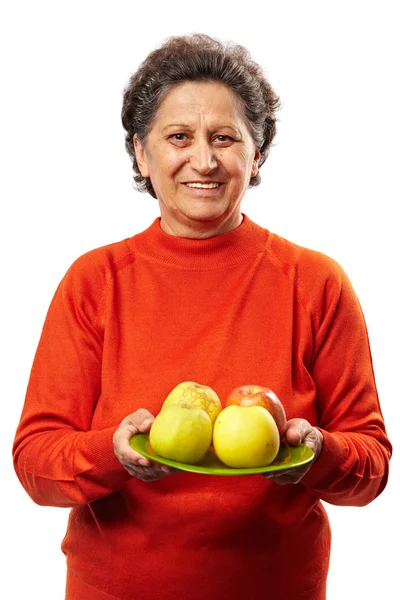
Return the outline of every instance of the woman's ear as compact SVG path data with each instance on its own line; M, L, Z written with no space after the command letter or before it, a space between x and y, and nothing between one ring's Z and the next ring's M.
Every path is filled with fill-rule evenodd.
M261 155L260 151L257 148L254 157L252 166L251 177L255 177L258 173L258 168Z
M133 139L133 144L135 149L136 161L140 172L143 177L148 177L150 176L148 167L145 155L145 148L139 140L137 134L134 134Z

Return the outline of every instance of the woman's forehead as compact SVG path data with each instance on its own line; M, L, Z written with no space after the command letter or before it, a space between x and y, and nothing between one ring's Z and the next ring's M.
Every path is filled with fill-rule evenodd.
M171 125L186 124L201 117L224 122L228 126L233 126L239 121L243 121L243 110L242 103L235 92L223 84L216 82L185 82L171 88L161 102L157 112L156 119L161 127Z

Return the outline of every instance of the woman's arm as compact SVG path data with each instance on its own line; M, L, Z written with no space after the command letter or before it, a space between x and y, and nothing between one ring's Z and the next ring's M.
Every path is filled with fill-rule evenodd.
M24 406L14 442L13 451L15 470L26 491L35 502L42 505L67 506L88 502L113 492L131 478L114 454L112 438L119 424L104 430L90 430L93 412L101 392L101 375L103 334L99 318L101 301L106 283L106 277L102 270L92 268L90 252L73 264L58 287L49 309L32 367Z
M323 447L319 458L300 482L326 502L339 505L366 505L382 492L387 482L392 447L387 436L377 393L367 331L360 304L346 275L339 268L339 282L328 282L324 291L322 316L314 343L314 355L310 371L317 390L318 427L323 436Z

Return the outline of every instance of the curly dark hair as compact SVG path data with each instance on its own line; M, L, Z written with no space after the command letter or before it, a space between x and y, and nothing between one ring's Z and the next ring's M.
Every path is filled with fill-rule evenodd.
M138 168L133 141L134 133L143 144L150 130L160 104L172 86L188 81L216 81L229 87L241 98L245 117L254 141L261 154L259 168L265 162L274 137L276 133L276 112L280 107L280 100L268 82L260 66L252 60L247 49L241 45L229 42L225 43L204 34L191 34L193 35L169 37L162 46L150 53L131 77L123 92L122 123L126 131L125 146L131 159L137 190L156 196L150 178L143 177ZM249 180L249 187L257 186L262 181L258 174Z

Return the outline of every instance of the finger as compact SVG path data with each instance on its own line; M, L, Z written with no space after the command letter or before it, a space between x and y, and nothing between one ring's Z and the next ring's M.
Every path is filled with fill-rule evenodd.
M274 483L278 485L287 485L289 484L294 485L300 482L302 476L299 475L295 477L287 475L287 476L279 478L273 479Z
M134 464L125 465L125 467L130 474L135 477L141 479L145 481L151 481L159 479L167 475L172 474L178 472L177 470L170 467L166 465L161 465L156 463L152 463L149 467L144 467Z
M285 436L289 445L296 446L300 444L304 439L307 435L313 429L309 422L304 419L295 418L288 421L285 432Z
M151 473L159 474L161 473L166 474L170 474L178 472L178 469L165 465L158 463L152 462L154 461L149 460L147 465L142 465L135 462L128 462L124 463L125 468L132 470L139 469L141 473L143 469L148 473L153 472Z
M128 473L132 476L143 481L156 481L168 475L165 473L160 470L155 472L151 468L145 467L141 467L137 466L133 468L127 468Z
M132 433L133 435L139 432L143 433L149 431L154 420L154 416L146 409L141 408L136 411L127 417L124 421L126 420L127 426L133 428L135 431Z
M294 469L287 470L271 473L266 473L262 474L264 478L270 479L279 485L284 485L290 483L295 484L299 482L302 478L308 471L311 465L308 464Z
M117 457L122 463L126 462L135 463L145 466L149 466L151 462L150 460L133 450L129 444L130 438L140 432L144 432L149 430L155 417L146 409L140 409L128 416L123 420L113 436L114 450Z
M128 439L122 437L121 431L114 434L114 450L115 454L119 461L123 464L125 468L138 466L142 466L147 467L151 466L151 461L147 458L132 449L129 443L130 435Z
M303 441L303 443L312 449L314 453L314 461L317 460L321 452L323 445L323 436L321 432L317 428L313 427L311 431L307 434Z
M137 452L131 447L129 442L133 435L132 429L126 426L120 426L113 435L114 451L118 459L124 466L128 464L131 465L139 465L147 467L151 465L151 461L147 458Z

